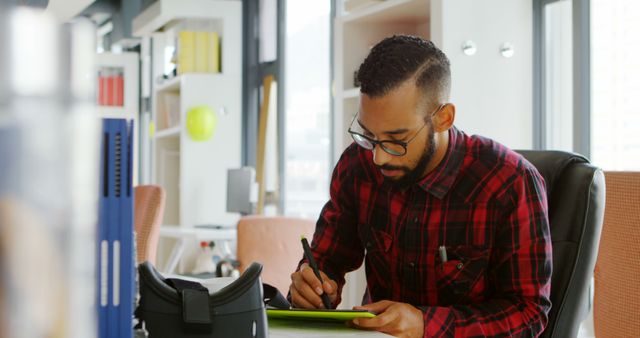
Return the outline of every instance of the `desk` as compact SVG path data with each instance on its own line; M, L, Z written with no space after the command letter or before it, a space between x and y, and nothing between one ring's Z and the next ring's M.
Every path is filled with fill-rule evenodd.
M175 273L176 268L188 242L190 241L197 245L201 241L222 241L226 242L231 241L235 241L237 236L237 232L235 227L218 229L190 227L168 226L160 226L160 237L173 238L177 239L177 242L172 249L169 257L165 266L161 271L165 273ZM230 251L226 254L232 254Z
M272 319L269 322L269 338L303 338L346 337L393 337L386 334L374 331L368 331L355 329L348 327L343 323L339 322L325 322L303 321L295 321L279 319L276 320Z

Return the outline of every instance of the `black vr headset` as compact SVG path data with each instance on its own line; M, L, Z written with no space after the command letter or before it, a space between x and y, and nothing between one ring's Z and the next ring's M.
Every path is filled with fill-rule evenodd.
M253 262L238 279L214 294L210 295L207 289L198 283L177 279L164 279L148 261L139 265L140 303L135 313L140 325L144 327L151 338L196 338L211 337L266 338L268 328L260 276L263 265Z

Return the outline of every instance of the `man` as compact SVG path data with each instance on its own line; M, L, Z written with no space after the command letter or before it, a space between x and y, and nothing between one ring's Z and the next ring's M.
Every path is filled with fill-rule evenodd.
M295 307L322 308L321 293L328 293L334 307L339 303L345 274L359 267L365 257L367 289L361 308L378 314L375 318L354 320L352 324L359 328L379 331L402 337L530 337L539 335L544 329L550 308L551 246L544 181L534 167L518 154L487 138L467 135L454 127L455 105L448 103L450 88L450 71L448 58L431 42L408 36L394 36L381 41L371 51L357 73L361 84L360 109L349 130L355 142L344 151L333 173L330 191L331 199L322 210L313 239L312 251L324 281L322 285L304 261L291 276L290 296Z

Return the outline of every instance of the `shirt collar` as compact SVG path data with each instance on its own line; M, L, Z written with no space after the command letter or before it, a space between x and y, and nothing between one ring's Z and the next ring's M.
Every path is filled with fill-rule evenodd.
M464 159L466 151L466 145L463 133L454 126L449 130L449 143L444 157L435 169L417 183L421 188L438 198L441 199L446 195L454 183Z

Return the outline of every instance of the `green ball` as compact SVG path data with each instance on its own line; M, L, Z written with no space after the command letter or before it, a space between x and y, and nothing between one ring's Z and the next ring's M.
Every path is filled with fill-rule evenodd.
M189 134L194 141L208 141L213 135L217 126L217 117L214 111L207 106L197 106L188 110L186 118L186 127Z

